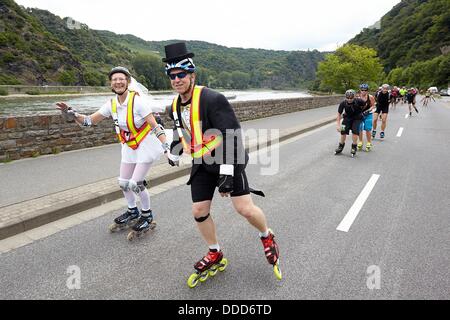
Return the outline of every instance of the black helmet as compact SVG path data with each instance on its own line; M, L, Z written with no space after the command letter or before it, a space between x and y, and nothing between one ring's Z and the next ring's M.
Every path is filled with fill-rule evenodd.
M122 73L126 75L129 80L131 78L131 74L127 68L119 66L115 67L109 72L109 80L111 80L112 76L113 75L117 73Z

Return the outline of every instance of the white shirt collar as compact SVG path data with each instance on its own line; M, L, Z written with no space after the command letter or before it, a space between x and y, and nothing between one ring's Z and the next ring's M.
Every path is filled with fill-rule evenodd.
M128 105L128 101L130 96L130 92L129 90L126 98L123 104L120 104L119 99L118 101L118 96L117 93L115 97L117 105L117 106L122 107L126 107Z

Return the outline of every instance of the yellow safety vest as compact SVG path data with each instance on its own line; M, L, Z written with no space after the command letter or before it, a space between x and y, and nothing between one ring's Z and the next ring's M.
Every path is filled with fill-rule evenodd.
M152 129L150 125L146 122L139 128L137 129L134 122L134 117L133 113L134 107L134 100L137 92L130 91L129 94L127 109L127 123L128 131L126 131L119 129L117 120L115 119L116 130L119 140L122 144L126 143L128 146L134 150L138 148L140 144L146 136L150 133ZM117 118L117 104L116 99L112 98L112 113L114 118L115 114Z
M201 92L204 87L200 86L196 86L193 91L190 114L191 134L181 128L181 123L178 119L178 97L175 98L172 105L172 110L176 124L179 137L185 150L189 150L192 157L195 158L200 158L209 154L220 145L223 139L221 135L219 136L215 135L207 136L203 135L201 119L200 118L200 98Z

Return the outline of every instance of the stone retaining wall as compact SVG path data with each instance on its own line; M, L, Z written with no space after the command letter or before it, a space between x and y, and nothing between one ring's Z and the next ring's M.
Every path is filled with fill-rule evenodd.
M60 152L99 146L117 142L112 121L103 121L93 128L81 128L73 122L66 123L60 115L44 115L42 116L10 117L0 117L0 161L18 160L22 158L33 157L46 154L55 154ZM238 102L231 103L239 120L243 121L261 118L331 105L336 105L342 100L342 96L328 96L324 97L317 97ZM172 123L167 114L162 114L163 121L168 125Z
M59 93L92 93L107 92L111 92L110 87L102 87L80 86L37 86L15 85L0 85L0 89L6 90L9 95L20 94L35 93L43 94L54 93L52 94Z

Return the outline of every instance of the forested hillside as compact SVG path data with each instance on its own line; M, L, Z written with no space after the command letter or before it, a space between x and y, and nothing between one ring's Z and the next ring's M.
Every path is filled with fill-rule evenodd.
M161 58L164 54L164 45L175 41L146 41L132 35L118 35L108 31L91 30L87 25L73 22L70 18L61 18L45 10L24 8L18 5L12 0L0 0L0 84L20 84L43 85L47 84L80 85L107 85L106 75L111 66L122 65L131 69L135 75L151 89L163 89L168 87L168 81L164 77ZM324 53L316 51L279 51L254 49L231 48L200 41L188 41L188 48L196 54L195 61L199 67L199 77L202 83L218 87L239 89L248 87L282 88L304 88L314 81L318 63L324 59Z
M433 85L446 86L450 81L450 0L403 0L381 19L381 28L367 28L350 41L350 43L369 47L376 49L388 75L388 80L399 83L400 82L423 86Z

